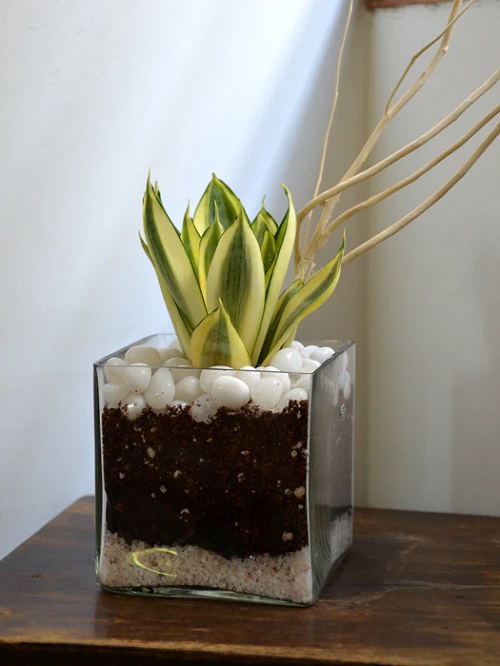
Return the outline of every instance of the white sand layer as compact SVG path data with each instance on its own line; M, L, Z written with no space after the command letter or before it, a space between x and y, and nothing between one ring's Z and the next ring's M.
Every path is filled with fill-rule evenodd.
M234 557L229 560L215 553L196 546L192 546L152 549L140 541L133 541L130 545L123 539L115 534L107 532L104 537L101 552L99 581L103 586L112 588L195 587L223 590L264 597L291 601L297 603L312 603L312 579L309 548L274 557L267 554L257 555L243 559Z
M336 561L343 556L352 545L353 527L353 516L352 511L343 514L338 517L331 523L330 530L330 550L332 563Z
M161 588L199 588L222 590L303 604L313 603L313 581L309 547L279 556L257 555L241 559L235 556L229 560L215 553L196 546L151 548L143 542L135 540L129 546L124 539L113 533L104 532L99 565L99 583L108 588L156 588L161 595ZM352 514L345 514L332 523L330 537L330 560L332 564L345 554L352 542Z

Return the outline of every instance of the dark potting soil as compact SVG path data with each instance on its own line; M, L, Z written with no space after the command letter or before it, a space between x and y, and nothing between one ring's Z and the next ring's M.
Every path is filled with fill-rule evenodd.
M308 542L306 495L308 401L293 402L280 413L259 412L246 408L236 411L221 408L208 423L193 421L188 407L173 407L160 414L148 409L132 422L118 409L105 408L102 414L103 473L106 498L106 518L108 531L115 532L129 543L135 538L152 545L196 545L228 557L267 553L273 556L302 549Z

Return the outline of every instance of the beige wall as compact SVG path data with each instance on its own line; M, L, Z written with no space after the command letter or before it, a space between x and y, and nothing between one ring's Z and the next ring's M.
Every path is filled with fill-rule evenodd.
M358 340L358 373L356 491L357 504L398 508L500 514L500 149L499 140L449 195L402 233L346 269L339 293L316 319L327 330ZM495 0L483 0L472 7L457 28L449 53L412 106L395 120L377 150L378 157L386 155L437 122L487 77L500 63L500 3ZM360 53L354 50L350 64L362 82L362 71L368 79L368 125L372 127L390 91L412 53L439 32L451 5L447 4L375 11L361 21L359 37L364 40L364 71L355 65ZM373 233L399 218L429 194L467 159L477 138L431 175L418 181L405 194L374 209L368 219L359 219L349 230L349 241L353 241L352 230L368 223ZM463 133L498 102L498 88L429 148L392 168L388 175L372 183L371 192L410 173ZM351 77L347 94L351 101L363 102L363 94Z
M369 435L367 499L371 505L462 512L500 514L500 224L500 144L499 140L449 195L398 237L372 253L369 263L369 375ZM500 64L500 2L485 0L472 7L459 26L444 62L411 112L402 115L381 147L381 155L435 123L486 78ZM416 49L423 40L430 39L449 11L449 4L376 12L373 17L371 50L372 112L376 113L397 73L394 54ZM473 149L467 147L448 161L432 176L422 179L404 196L376 210L371 219L373 230L399 217L426 196L464 162ZM456 138L499 101L498 87L435 145L437 150ZM422 163L417 157L394 169L394 177L402 176ZM437 152L426 148L423 159Z

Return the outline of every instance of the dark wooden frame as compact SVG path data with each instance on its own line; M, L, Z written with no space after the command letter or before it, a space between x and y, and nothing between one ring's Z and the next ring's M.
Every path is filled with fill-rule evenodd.
M409 5L422 4L434 4L446 2L450 2L450 0L366 0L368 7L373 9L378 8L391 8Z

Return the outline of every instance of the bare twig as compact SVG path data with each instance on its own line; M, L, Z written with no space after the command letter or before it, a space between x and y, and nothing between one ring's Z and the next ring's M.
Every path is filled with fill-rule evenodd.
M418 92L431 75L447 52L453 29L455 20L462 4L462 0L454 0L447 22L446 26L442 34L441 42L438 49L427 66L422 72L417 79L403 95L395 102L393 106L387 109L379 122L351 166L344 175L343 179L347 178L356 173L366 160L385 129L390 120L398 114L401 110ZM397 84L396 89L400 87L402 79Z
M364 201L350 208L329 223L326 229L326 234L329 235L350 218L358 213L371 207L377 204L393 194L419 179L423 175L432 169L454 152L460 148L481 129L497 115L500 113L500 104L485 116L472 128L459 139L433 159L407 177L389 187Z
M310 206L314 208L325 203L330 198L336 196L351 187L375 175L405 156L424 145L454 122L475 102L500 80L500 67L444 118L421 136L369 168L348 179L342 180L335 186L326 191L313 200L298 213L298 217L302 217Z
M385 113L387 113L394 98L401 85L418 58L422 55L431 47L444 36L445 32L458 21L463 14L474 4L476 0L469 0L466 6L462 8L460 12L458 12L452 20L449 20L445 28L432 40L412 56L407 66L393 90L387 101L385 109Z
M310 242L308 237L304 239L301 250L301 234L297 232L295 251L295 275L306 278L312 273L314 266L313 257L318 248L323 244L326 227L331 217L333 210L338 202L343 183L356 175L368 157L392 118L415 96L438 65L447 51L454 24L458 17L463 0L454 0L445 28L441 33L441 41L440 46L425 69L407 91L396 101L392 107L387 108L358 155L344 175L336 188L331 188L328 196L324 193L313 198L298 214L298 227L300 231L302 221L316 206L323 205L323 210ZM404 74L398 82L389 99L393 98L395 93L410 70L413 63L419 55L415 55L412 59ZM439 36L425 46L424 51L439 39ZM331 189L338 189L333 195Z
M424 145L452 124L473 104L500 80L500 69L495 72L444 118L417 138L372 166L360 172L361 168L392 119L420 90L447 52L454 25L476 0L471 0L462 8L463 0L454 0L444 29L421 49L413 55L399 80L389 96L382 116L354 161L336 185L318 194L318 185L311 201L299 211L297 218L299 229L304 219L308 219L307 234L297 240L295 256L295 275L307 279L314 270L314 257L333 231L355 214L376 204L415 181L457 150L500 112L498 106L480 120L476 125L436 157L406 178L352 207L332 220L334 210L342 193L347 189L365 181ZM445 184L412 211L389 227L353 250L344 259L344 263L348 263L395 233L415 219L442 197L462 178L498 135L498 124L466 162ZM439 41L439 47L411 86L395 100L396 95L418 58ZM320 206L321 213L311 238L310 233L311 213ZM329 124L321 161L320 172L322 176L328 138L332 128ZM336 88L334 100L335 106L338 93Z
M405 216L384 230L358 246L344 257L343 265L346 265L369 250L396 233L418 217L445 195L469 170L479 158L497 137L500 133L500 124L497 124L471 156L453 176L441 187L432 195L425 200L418 206Z
M328 146L336 110L339 93L340 73L345 45L351 20L354 0L350 0L342 37L337 59L335 79L334 94L326 130L324 138L317 180L313 195L313 198L317 196L322 181ZM296 235L294 252L295 266L297 266L300 260L301 250L300 252L302 219L298 223L298 227ZM306 227L304 237L304 246L306 245L310 236L310 228L312 212L306 218Z
M340 181L337 185L316 198L317 205L324 205L323 212L327 209L327 202L334 197L338 197L345 190L379 173L396 162L424 145L453 123L475 102L500 80L500 67L485 81L443 119L419 137L401 148L366 170L345 180ZM318 225L308 246L304 248L302 255L303 263L311 265L313 257L326 240L326 236L333 230L326 232L327 225L329 221L328 219L322 228ZM303 272L306 273L307 267L302 267ZM297 215L300 217L302 211Z

